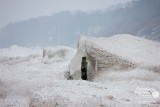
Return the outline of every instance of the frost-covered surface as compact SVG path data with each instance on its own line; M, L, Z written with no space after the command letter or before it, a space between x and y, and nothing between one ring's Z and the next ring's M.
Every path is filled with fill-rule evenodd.
M65 46L59 46L55 47L48 47L43 49L43 62L47 64L48 62L48 64L54 62L59 61L70 60L73 56L75 52L73 49Z
M75 59L75 63L75 64L80 65L76 61L82 55L86 55L85 47L82 45L83 50L77 50L82 54L78 54L72 59L75 54L76 50L68 47L49 47L44 49L40 48L26 48L17 46L13 46L9 48L4 49L0 49L0 107L147 107L160 107L160 99L159 95L160 89L160 76L159 72L155 72L153 69L145 68L146 66L139 67L133 62L129 60L125 60L118 57L118 54L114 55L112 53L112 62L108 70L102 69L96 75L92 82L88 81L78 80L67 80L66 75L68 75L70 61ZM113 62L115 65L119 66L128 65L124 68L128 69L123 69L119 67L111 66ZM123 64L116 63L117 59L118 58L119 62L122 62ZM95 49L101 50L101 46ZM153 47L158 51L159 47ZM42 56L45 49L45 57ZM118 46L122 49L124 47ZM88 49L94 49L92 48L88 47ZM111 55L110 51L108 55ZM97 59L101 61L101 58ZM94 44L91 45L94 47ZM157 59L159 58L157 55ZM91 68L93 69L93 65ZM102 55L105 56L106 54Z
M30 98L31 97L33 92L39 90L44 87L48 86L53 83L54 80L66 80L65 76L64 75L68 70L68 64L73 55L74 55L75 51L74 49L62 46L53 48L48 47L47 50L54 51L48 54L52 55L52 57L46 58L41 57L43 53L43 49L39 48L27 48L16 46L12 46L12 47L4 49L0 49L0 107L27 107L29 106ZM63 57L59 56L60 53L55 53L60 51L61 50L66 51ZM48 62L50 63L45 63Z
M160 65L160 43L151 41L152 40L143 39L145 38L140 38L135 36L127 35L117 35L112 37L106 38L99 38L98 40L95 38L93 38L94 43L103 49L108 51L113 54L120 56L125 59L138 64L145 65Z
M80 78L80 69L81 57L86 56L88 60L89 63L89 67L88 72L93 76L89 78L91 80L98 75L102 71L122 71L130 69L135 69L135 68L151 70L156 72L160 72L160 43L145 39L126 34L122 34L124 35L117 35L110 37L106 38L102 37L98 38L85 37L83 36L80 38L78 46L77 53L71 62L70 67L70 71L73 78L78 79Z

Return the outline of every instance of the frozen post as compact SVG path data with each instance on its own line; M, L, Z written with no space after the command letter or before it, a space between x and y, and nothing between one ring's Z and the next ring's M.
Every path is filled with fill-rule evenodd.
M81 76L82 80L87 80L87 66L86 57L82 57L81 68Z

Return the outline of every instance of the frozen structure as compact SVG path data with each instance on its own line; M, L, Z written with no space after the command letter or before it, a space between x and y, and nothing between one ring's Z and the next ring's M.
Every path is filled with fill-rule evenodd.
M77 54L75 54L76 50L68 47L61 46L41 48L39 47L34 47L30 48L18 46L15 45L8 48L0 49L0 107L159 107L160 103L160 81L159 62L160 64L160 44L149 40L128 35L120 35L107 38L95 38L83 37L80 39ZM80 79L80 68L82 56L87 56L87 62L90 63L88 69L90 74L89 79L95 81L93 82L81 80L67 80L66 77L67 77L66 72L75 79ZM69 74L69 70L68 65L70 65L70 75ZM42 53L44 52L44 58L42 54Z
M116 71L120 71L131 70L138 67L138 68L152 70L158 72L160 72L160 44L156 42L142 38L126 34L122 34L124 35L117 35L110 37L105 38L103 37L95 38L82 36L79 41L78 43L77 52L73 59L71 60L70 67L70 74L73 78L74 79L80 79L81 77L81 59L83 56L87 57L88 65L88 80L92 81L96 76L102 72Z

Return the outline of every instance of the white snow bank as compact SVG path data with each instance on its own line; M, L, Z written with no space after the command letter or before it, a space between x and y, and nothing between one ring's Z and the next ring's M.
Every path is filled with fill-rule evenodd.
M129 82L123 81L124 82L109 83L104 85L104 84L95 83L84 81L77 81L73 80L71 81L56 81L54 82L54 86L42 88L41 90L34 93L31 99L30 103L30 107L50 107L54 106L65 107L77 107L75 106L82 107L132 107L153 106L158 106L159 96L158 98L153 97L152 94L158 92L160 92L153 88L147 88L152 86L151 85L150 81L146 84L140 82L139 84L135 84L138 83L133 81ZM142 94L146 92L146 90L151 90L151 93L147 92L146 95L148 96L141 96ZM152 84L153 87L154 86L155 87L157 83L156 82ZM141 88L138 87L138 85L141 85Z
M54 86L50 87L43 88L43 89L37 92L35 92L31 100L30 105L32 107L48 107L52 106L67 107L76 107L74 106L83 107L95 107L106 106L106 104L103 99L110 100L108 99L107 98L107 88L104 86L99 86L98 84L85 82L86 81L55 81ZM106 94L106 98L101 98L101 96L105 96Z
M14 107L29 107L29 102L33 92L39 90L42 88L52 85L54 80L66 80L65 76L64 76L66 71L67 73L68 69L68 65L70 61L69 58L65 60L58 61L54 60L49 64L44 64L42 55L43 53L43 49L41 48L28 48L17 46L12 46L12 47L4 49L0 49L0 107L9 107L7 106ZM64 58L69 57L71 58L75 51L74 49L68 48L67 54L65 54ZM60 47L56 47L55 46L55 50L53 54L57 52L56 51L62 50L65 48L62 46L58 46Z
M43 62L46 63L50 63L54 61L58 61L71 60L76 51L72 48L71 48L64 46L58 46L56 47L48 47L43 49Z
M118 71L110 70L106 72L107 71L103 71L97 75L95 77L94 81L97 82L106 83L108 81L125 81L123 80L128 81L136 80L149 81L160 81L160 76L159 78L160 74L159 73L143 69L141 69L135 68L137 69L127 70L120 70Z
M28 48L15 45L12 46L8 48L6 48L0 49L0 57L23 57L31 55L42 55L42 49L40 47Z

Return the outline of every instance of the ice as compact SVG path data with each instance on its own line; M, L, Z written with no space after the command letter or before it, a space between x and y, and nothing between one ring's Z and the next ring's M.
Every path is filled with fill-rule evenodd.
M1 56L0 57L0 105L1 107L5 107L9 105L13 107L26 106L22 104L21 103L21 102L26 104L27 102L27 107L29 106L30 97L31 97L33 92L42 88L43 87L49 86L55 80L67 80L64 76L65 72L69 71L68 70L68 65L70 61L70 60L75 52L75 49L69 48L63 46L55 47L55 54L57 51L66 49L67 51L66 53L61 60L58 60L54 57L55 58L49 58L46 60L45 58L45 61L50 62L48 61L52 60L52 62L48 63L44 63L44 58L42 56L43 52L43 48L28 48L17 46L11 46L13 47L2 49L0 49ZM28 99L26 100L20 101L20 99ZM20 104L14 104L15 102L19 103ZM62 57L59 56L56 58L60 57L59 59ZM14 100L11 100L11 96L12 98ZM49 48L48 46L47 49Z
M32 48L17 46L15 45L8 48L0 49L0 107L147 107L145 106L154 107L160 107L160 87L159 60L159 47L159 43L141 38L139 38L129 35L117 35L112 37L106 38L100 38L82 37L79 42L77 50L65 46L49 47L39 48L41 47L32 47ZM89 64L88 70L96 71L90 74L92 79L88 81L81 80L78 76L80 75L80 67L81 57L86 55L90 55L90 59L87 60ZM96 60L89 60L96 55ZM70 76L73 76L73 80L68 80ZM92 61L97 61L94 67ZM95 50L97 50L95 55ZM106 64L101 64L104 62ZM134 54L134 50L136 51ZM110 58L107 60L105 59Z
M57 47L59 46L52 48L54 47L48 47L43 49L43 62L46 63L51 63L57 61L55 62L60 61L68 60L72 59L72 58L76 51L71 48L63 46Z

